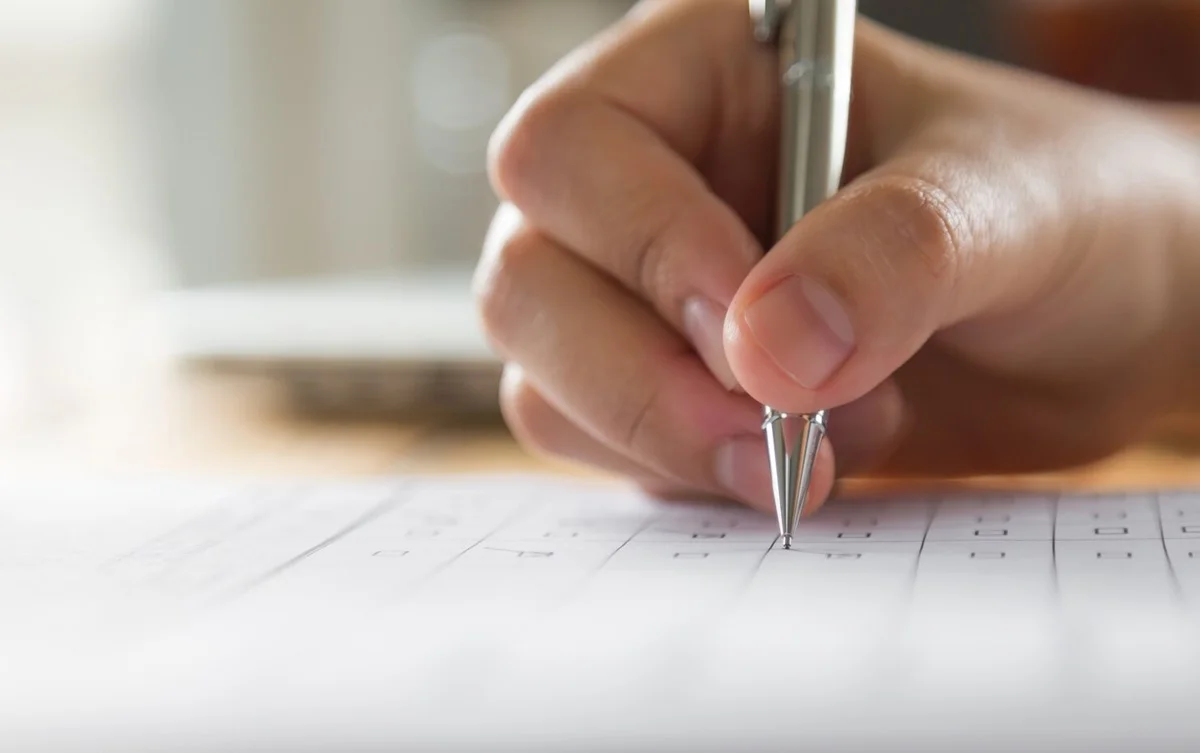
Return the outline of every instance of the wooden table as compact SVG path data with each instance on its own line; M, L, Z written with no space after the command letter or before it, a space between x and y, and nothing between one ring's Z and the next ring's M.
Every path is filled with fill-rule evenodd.
M65 476L173 474L190 475L338 477L402 473L519 472L594 475L590 470L534 458L518 447L499 419L463 428L433 418L420 421L316 418L303 415L289 406L277 384L263 379L187 373L170 369L147 378L79 412L44 419L0 433L0 475ZM1016 479L979 479L970 483L1066 488L1117 488L1200 485L1200 452L1179 443L1172 447L1142 447L1101 464L1068 473Z
M454 429L448 421L315 417L294 408L278 384L265 378L177 372L142 381L134 388L107 395L105 400L64 413L29 417L20 425L0 429L0 475L79 475L212 474L238 476L361 476L402 472L521 471L587 473L531 457L515 444L499 418L481 421L465 429Z

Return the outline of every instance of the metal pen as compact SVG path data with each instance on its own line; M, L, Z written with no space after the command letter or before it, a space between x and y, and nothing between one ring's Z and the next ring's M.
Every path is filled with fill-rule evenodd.
M782 114L777 222L776 233L780 239L806 214L833 195L840 188L847 138L857 0L748 0L758 42L778 48ZM765 406L763 428L766 437L775 504L784 548L789 548L808 496L814 463L826 431L827 411L806 415L787 414Z

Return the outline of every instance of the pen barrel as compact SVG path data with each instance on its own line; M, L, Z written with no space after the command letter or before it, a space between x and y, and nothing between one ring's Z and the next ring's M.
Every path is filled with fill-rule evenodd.
M782 237L805 215L836 192L840 186L846 149L851 90L856 0L791 0L779 29L782 127L777 225L778 237Z

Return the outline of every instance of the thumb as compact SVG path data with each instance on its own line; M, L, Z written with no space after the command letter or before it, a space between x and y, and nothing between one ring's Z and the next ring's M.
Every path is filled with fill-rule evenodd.
M732 304L726 326L726 351L739 384L751 395L780 410L799 413L840 406L871 392L914 354L939 327L960 314L964 268L971 255L970 221L962 205L945 190L923 179L891 174L866 176L805 218L771 251L746 280Z
M886 380L940 330L993 313L1018 310L1037 300L1072 263L1069 257L1084 251L1071 242L1070 200L1041 201L1028 182L1062 186L1064 171L1051 168L1048 173L1033 177L1014 154L1011 168L997 167L992 157L949 151L906 155L860 178L797 224L749 275L733 301L726 322L726 351L735 377L751 396L782 411L801 413L840 406L861 398ZM972 343L972 349L986 348L986 343Z
M858 57L857 110L852 116L848 169L854 175L855 140L870 145L877 161L789 231L746 278L730 306L725 329L725 351L738 384L755 399L785 412L805 413L845 405L871 393L905 363L938 331L990 313L1020 309L1044 293L1080 252L1071 219L1106 193L1097 185L1079 185L1100 144L1073 143L1060 128L1064 112L1078 121L1094 114L1090 98L1065 94L1065 89L979 63L967 63L868 28ZM1005 138L980 138L982 133L1005 133Z

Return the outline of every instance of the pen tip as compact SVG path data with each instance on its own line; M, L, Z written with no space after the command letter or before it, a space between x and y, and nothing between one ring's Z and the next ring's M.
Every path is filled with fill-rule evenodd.
M790 551L792 543L792 536L787 534L783 535L783 548Z

